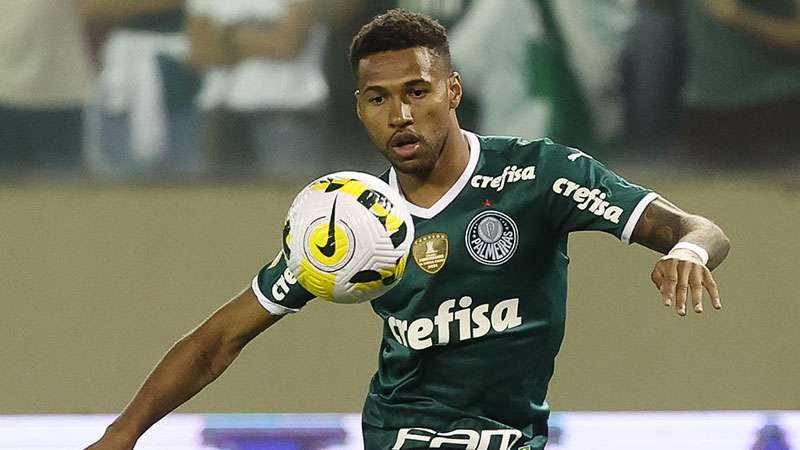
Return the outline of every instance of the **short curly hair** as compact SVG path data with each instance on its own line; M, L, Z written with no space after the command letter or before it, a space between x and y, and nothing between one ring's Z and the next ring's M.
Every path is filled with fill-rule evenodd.
M402 50L417 47L425 47L434 51L443 58L448 71L451 67L449 44L446 29L436 20L425 15L401 9L392 9L375 17L368 23L363 26L353 39L350 48L350 61L353 72L357 73L358 65L360 60L373 54L387 51Z

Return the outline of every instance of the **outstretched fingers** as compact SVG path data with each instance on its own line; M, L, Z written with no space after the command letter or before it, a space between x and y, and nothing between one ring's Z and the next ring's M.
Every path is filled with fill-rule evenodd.
M703 313L703 291L707 291L713 307L718 310L722 308L716 283L709 269L703 265L695 262L673 258L664 258L659 261L651 274L651 279L659 291L663 302L666 307L674 306L677 313L684 317L687 313L687 305L690 300L693 309L697 313Z
M697 313L703 313L703 306L702 302L703 298L704 269L708 270L704 266L696 264L692 264L689 281L689 289L691 290L693 310Z
M703 279L703 283L710 297L712 306L717 310L723 309L721 303L720 296L716 282L713 277L713 276L708 268L704 268Z
M650 277L658 289L661 295L663 304L667 307L670 307L673 303L675 295L675 289L677 282L677 262L673 260L660 260Z
M692 271L692 265L684 261L679 261L677 269L678 277L676 285L676 303L675 305L677 313L682 316L686 315L686 306L689 294L690 283L690 279Z

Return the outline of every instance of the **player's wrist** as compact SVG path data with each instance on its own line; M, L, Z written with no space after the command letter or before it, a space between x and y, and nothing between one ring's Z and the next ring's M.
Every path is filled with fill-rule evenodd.
M121 446L127 448L133 448L137 441L140 434L126 428L115 422L108 426L102 438L102 441L112 443L117 446Z
M693 243L687 242L678 242L668 253L668 255L676 256L681 255L688 255L696 257L703 266L707 265L709 258L708 251L703 247Z

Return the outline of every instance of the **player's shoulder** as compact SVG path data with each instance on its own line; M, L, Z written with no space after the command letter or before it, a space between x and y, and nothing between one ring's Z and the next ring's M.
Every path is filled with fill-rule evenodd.
M547 154L557 152L563 153L576 150L559 143L547 137L532 139L523 137L511 136L489 135L476 135L481 145L481 150L484 151L500 153L518 153L541 154Z
M549 138L545 137L534 139L530 139L522 137L487 135L476 135L481 145L481 151L490 154L497 154L502 157L512 160L526 160L534 162L545 162L549 160L568 160L576 154L586 156L586 154L577 149L559 143Z
M483 151L494 153L536 152L542 147L553 143L554 142L547 138L529 139L523 137L492 135L476 135Z

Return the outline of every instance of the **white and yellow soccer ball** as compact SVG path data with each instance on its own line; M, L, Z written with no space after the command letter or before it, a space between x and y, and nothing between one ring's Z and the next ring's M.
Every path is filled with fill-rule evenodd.
M414 234L413 221L404 201L399 194L379 178L360 172L345 171L324 176L309 184L297 195L288 212L283 233L283 250L289 269L305 289L319 298L336 303L358 303L372 300L384 294L397 284L403 275Z

